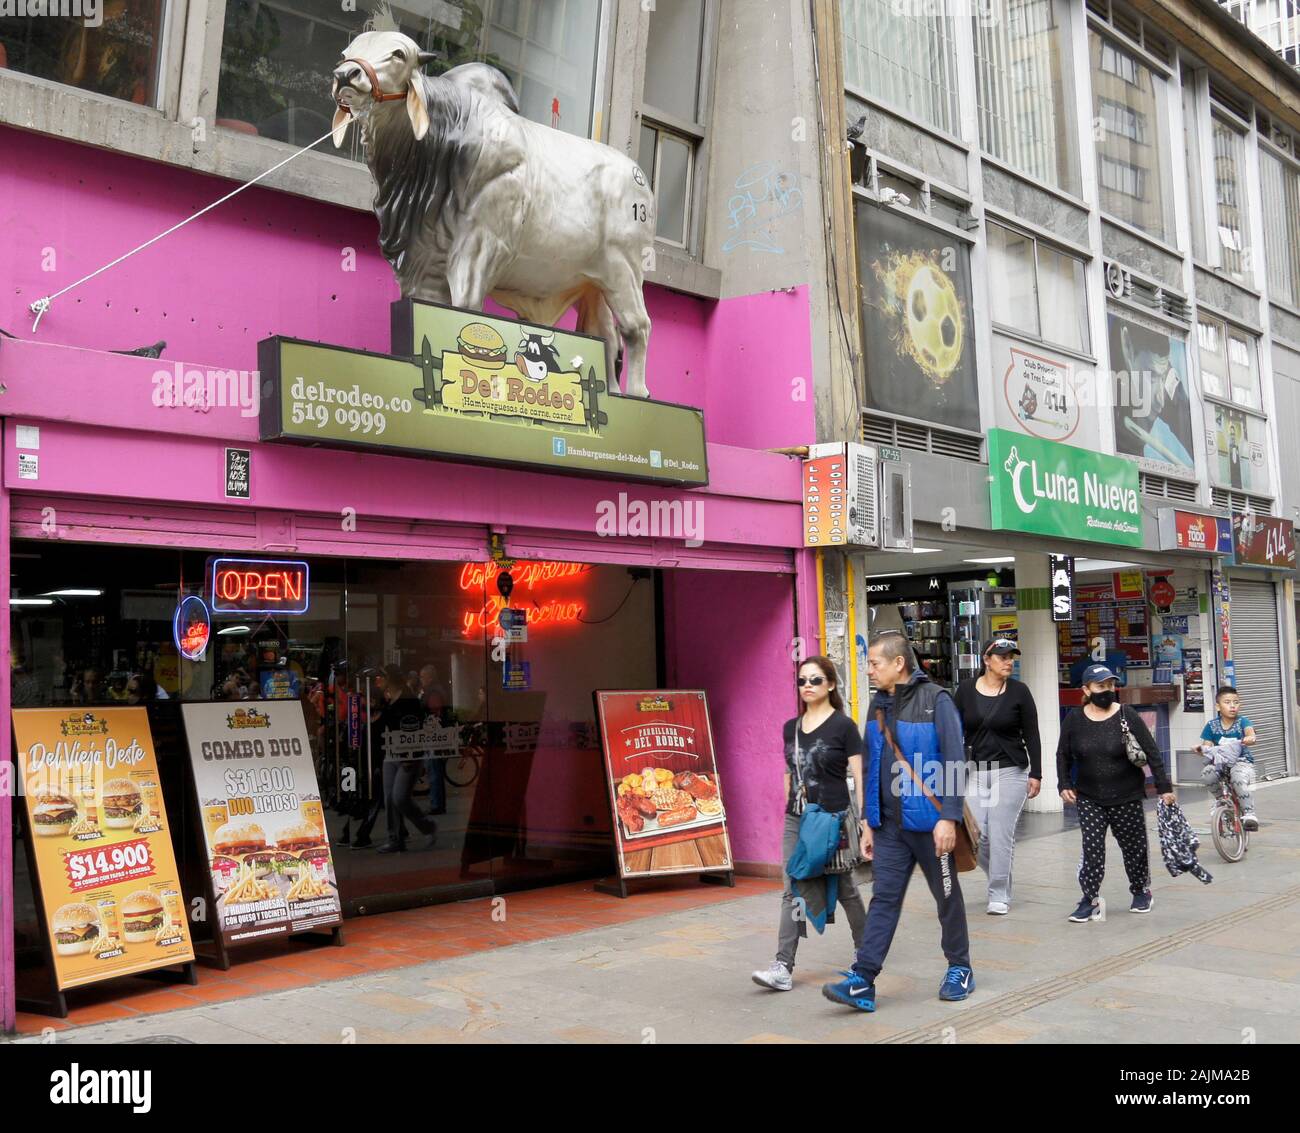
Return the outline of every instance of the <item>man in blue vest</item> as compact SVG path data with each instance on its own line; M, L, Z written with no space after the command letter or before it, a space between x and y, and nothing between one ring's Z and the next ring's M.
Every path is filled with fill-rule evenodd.
M865 930L853 967L840 982L824 984L823 993L830 1000L867 1012L876 1010L875 978L884 966L914 866L919 863L937 904L943 950L949 966L939 992L940 1000L965 1000L976 987L970 963L966 914L952 853L962 815L965 765L962 723L951 697L917 667L910 645L902 633L890 632L875 636L868 649L868 671L876 690L865 731L868 756L864 794L863 856L874 861L874 884ZM934 802L899 762L904 758L934 797Z

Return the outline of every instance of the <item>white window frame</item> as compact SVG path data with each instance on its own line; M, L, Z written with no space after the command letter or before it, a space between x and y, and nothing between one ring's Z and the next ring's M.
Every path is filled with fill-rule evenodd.
M1163 234L1157 235L1107 211L1101 200L1102 178L1102 155L1095 143L1097 183L1097 212L1103 220L1165 250L1180 260L1187 254L1179 245L1177 188L1174 182L1175 157L1173 142L1174 125L1181 121L1181 108L1174 105L1176 99L1182 102L1176 67L1152 54L1139 42L1089 8L1086 13L1085 38L1088 32L1099 35L1104 47L1108 39L1113 41L1164 82L1155 92L1158 110L1163 109L1163 131L1158 121L1150 128L1156 147L1167 147L1157 155L1161 162L1160 172L1169 182L1162 185L1162 207L1165 222ZM1090 119L1095 118L1096 98L1092 73L1090 44L1085 43L1089 67L1088 107ZM1131 85L1131 81L1116 72L1110 72Z
M1269 415L1266 408L1264 373L1264 350L1265 336L1258 330L1240 323L1203 304L1199 304L1193 322L1191 339L1196 343L1196 366L1202 398L1208 402L1221 404L1232 409L1268 420ZM1223 336L1227 369L1225 377L1228 387L1227 395L1213 394L1208 390L1201 361L1200 326L1203 321L1217 324ZM1259 402L1258 406L1245 405L1235 400L1229 336L1233 332L1252 341L1255 349L1255 363L1254 368L1255 392Z
M703 237L703 216L711 135L710 129L713 107L719 15L719 0L703 0L703 11L696 121L689 121L654 106L645 100L644 68L641 77L641 88L637 93L637 112L633 143L634 154L639 153L641 127L656 131L655 169L645 171L650 178L658 202L659 168L662 162L662 149L659 139L665 134L686 143L689 152L684 224L684 240L679 242L655 232L655 243L684 254L692 259L700 259ZM646 10L642 42L648 45L648 21L653 18L653 11Z
M987 262L987 286L994 287L991 245L988 239L988 225L996 225L1030 241L1032 246L1033 283L1038 333L998 321L992 317L992 304L990 303L990 323L995 331L1016 337L1077 358L1095 359L1094 333L1087 281L1091 267L1091 256L1082 254L1084 250L1044 238L1043 234L1019 220L1013 220L1000 212L986 209L984 238ZM1081 347L1063 344L1045 337L1042 332L1043 323L1038 250L1041 245L1058 255L1065 256L1081 264L1083 269L1080 294L1084 305L1084 317L1082 325L1090 340Z

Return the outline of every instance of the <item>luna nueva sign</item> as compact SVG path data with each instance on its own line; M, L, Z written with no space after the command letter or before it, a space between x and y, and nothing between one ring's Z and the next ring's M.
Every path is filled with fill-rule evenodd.
M996 428L989 433L990 496L993 526L997 528L1139 547L1142 542L1142 521L1137 468L1128 461L1058 443L1037 439Z

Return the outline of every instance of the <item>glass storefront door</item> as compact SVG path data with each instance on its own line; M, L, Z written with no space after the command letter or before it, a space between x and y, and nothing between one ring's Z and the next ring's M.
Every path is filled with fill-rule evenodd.
M14 706L143 704L148 706L171 814L185 816L176 845L187 887L202 885L202 864L192 823L180 704L185 701L297 698L303 705L345 910L355 912L602 873L613 867L610 821L592 702L594 688L653 687L657 682L654 581L616 566L518 561L509 603L525 626L518 641L504 641L498 616L503 604L496 564L326 559L310 560L310 605L303 615L214 615L211 644L199 663L180 659L171 636L178 596L203 589L207 552L14 542L12 618Z

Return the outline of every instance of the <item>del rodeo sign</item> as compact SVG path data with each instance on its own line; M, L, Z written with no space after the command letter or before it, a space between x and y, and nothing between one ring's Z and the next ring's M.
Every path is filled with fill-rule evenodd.
M391 356L277 337L259 342L258 359L263 380L259 430L263 439L375 449L686 485L708 483L702 413L695 408L610 393L603 339L404 298L393 304Z
M1142 518L1137 465L1126 460L995 428L989 432L989 465L992 523L994 528L1130 546L1142 545Z

